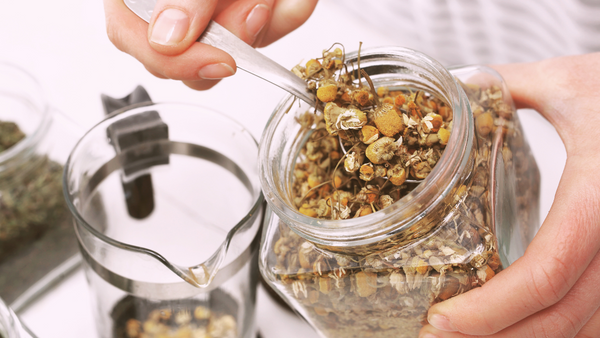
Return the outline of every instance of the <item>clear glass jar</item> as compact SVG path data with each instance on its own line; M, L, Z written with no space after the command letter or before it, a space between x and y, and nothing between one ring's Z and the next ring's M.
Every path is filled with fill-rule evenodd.
M11 303L30 286L78 251L71 218L62 193L62 171L70 150L77 140L81 132L78 128L61 114L48 105L36 80L25 71L16 66L0 62L0 123L2 127L0 137L6 146L13 145L0 152L0 295L6 302Z
M492 69L482 66L461 67L448 70L431 58L410 49L387 47L361 51L360 66L372 79L376 87L385 86L390 89L407 87L428 92L442 99L453 111L451 135L443 154L427 178L409 193L391 206L365 216L341 220L327 220L308 217L298 211L292 191L295 166L302 149L315 128L302 128L298 122L310 106L287 96L275 110L262 137L260 151L260 175L263 191L270 208L266 218L259 260L260 270L267 282L324 337L416 337L431 305L481 285L521 256L538 228L539 218L539 173L520 126L512 100L501 77ZM346 56L347 65L356 64L357 57L356 53Z
M103 338L168 337L252 338L256 336L255 311L259 233L263 212L263 200L258 177L258 144L245 128L224 115L203 107L183 104L159 103L130 106L116 112L92 128L74 148L65 167L64 187L68 205L75 218L75 227L92 296L93 311L99 336Z

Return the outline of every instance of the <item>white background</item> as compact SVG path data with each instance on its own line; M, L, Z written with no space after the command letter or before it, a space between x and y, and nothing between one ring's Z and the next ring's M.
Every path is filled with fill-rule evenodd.
M241 71L207 92L196 92L175 81L155 79L133 58L117 50L109 41L105 32L103 4L101 0L88 1L74 0L46 1L41 0L5 1L0 8L0 61L9 61L24 68L39 80L51 105L70 117L86 130L102 119L103 113L100 98L101 93L116 97L123 97L140 84L146 88L155 102L181 102L198 104L210 107L231 116L247 127L258 140L263 128L274 107L284 94L282 90ZM402 34L397 34L395 38L380 34L376 29L358 20L342 25L331 16L341 11L332 0L324 0L318 5L314 14L304 26L261 52L289 68L298 63L317 56L334 42L342 42L348 51L357 49L359 41L363 41L363 48L386 45L403 45ZM70 278L52 294L22 314L24 321L41 337L93 337L93 324L84 275L80 272ZM542 220L550 209L566 157L564 147L553 127L533 111L519 112L541 172L542 179L541 214ZM280 308L260 290L258 304L258 322L264 337L316 337L315 333L305 324Z

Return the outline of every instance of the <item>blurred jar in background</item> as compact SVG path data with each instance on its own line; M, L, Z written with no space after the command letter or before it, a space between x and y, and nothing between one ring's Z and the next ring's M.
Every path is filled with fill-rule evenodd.
M6 302L11 303L30 286L58 265L77 252L77 246L70 215L65 204L62 191L62 171L70 150L75 143L79 132L78 128L63 116L48 105L36 80L24 70L8 63L0 63L0 295Z

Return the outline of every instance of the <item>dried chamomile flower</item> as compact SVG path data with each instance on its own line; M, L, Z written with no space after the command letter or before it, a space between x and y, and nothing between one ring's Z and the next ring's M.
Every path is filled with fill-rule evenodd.
M365 216L372 213L372 207L368 205L364 205L360 207L355 214L355 218L358 217Z
M319 87L317 90L317 98L323 102L331 102L335 100L337 95L338 88L336 84L332 83L329 83Z
M293 67L291 71L297 76L302 79L304 79L306 78L306 74L305 67L304 67L300 65L295 65L297 66Z
M372 104L373 98L372 100L372 95L369 90L363 89L354 92L352 96L353 102L354 102L360 106L368 106Z
M331 215L331 208L329 205L328 200L322 199L318 201L318 205L316 210L317 214L317 216L321 218L328 217Z
M385 165L374 165L374 176L377 178L383 178L387 176L387 169Z
M379 131L376 127L368 125L366 125L360 129L360 140L365 144L370 144L376 141L379 137Z
M486 112L479 115L476 119L476 129L478 133L481 137L485 137L491 132L494 125L494 122L492 114L490 112Z
M373 166L373 164L369 163L365 164L363 164L360 168L360 179L364 180L365 181L370 181L374 178L375 174Z
M402 165L403 164L396 164L389 169L388 168L387 174L389 179L391 183L397 186L398 186L402 185L405 181L407 177L407 173L405 169Z
M428 113L422 120L422 128L425 133L437 133L442 125L443 125L443 121L442 116L434 113Z
M377 93L380 98L383 98L388 96L389 94L389 88L387 87L380 87L378 88L377 89Z
M397 145L394 139L390 137L383 137L368 146L366 150L366 156L372 163L377 164L381 164L392 159L397 149Z
M358 153L357 153L353 151L353 152L348 153L344 162L344 167L347 172L351 172L352 173L358 171L361 167L363 160L364 162L363 155Z
M314 59L310 59L312 60L307 61L305 68L305 73L307 77L311 77L322 69L321 63Z
M372 119L380 132L384 135L390 137L402 132L404 128L404 125L401 117L397 113L392 104L386 103L375 109L375 110L372 114Z
M442 145L447 145L450 136L450 132L446 129L444 128L440 128L438 131L437 135L439 140L439 143Z
M362 188L359 193L356 194L355 199L357 201L361 203L365 203L369 204L375 202L377 198L377 189L376 189L371 185L367 185L367 186Z
M324 113L327 131L332 135L336 135L339 130L361 129L367 122L367 116L362 111L355 109L341 108L336 103L330 102L325 106Z
M379 197L379 201L381 209L382 209L386 208L390 206L394 203L394 199L391 196L387 195L382 195Z
M356 281L356 291L360 297L367 297L373 294L377 291L376 284L377 286L377 281L376 274L368 272L361 271L355 275Z

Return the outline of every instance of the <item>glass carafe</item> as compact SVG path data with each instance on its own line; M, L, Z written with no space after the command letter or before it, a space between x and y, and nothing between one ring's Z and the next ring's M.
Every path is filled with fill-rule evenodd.
M65 169L64 189L67 202L75 218L75 227L92 296L94 314L100 337L255 337L254 311L257 277L258 232L262 218L263 199L257 173L257 143L246 129L223 115L202 107L180 104L141 105L116 112L90 130L73 149Z
M451 111L445 111L446 124L451 130L444 152L429 175L393 204L384 206L382 197L375 197L368 209L380 209L365 216L334 220L307 216L318 215L317 204L308 199L330 196L322 206L324 211L335 208L333 191L339 187L338 183L322 183L314 189L330 184L330 189L307 191L300 200L292 190L295 180L313 175L324 162L298 167L298 163L312 155L320 161L331 160L333 151L342 152L342 140L322 144L326 138L310 138L322 121L310 106L287 96L275 110L262 136L260 150L260 175L262 187L270 210L266 216L259 261L260 271L271 286L324 337L416 337L431 305L480 286L521 256L539 226L539 173L523 133L511 98L499 74L486 66L472 66L447 69L433 59L411 49L389 47L362 50L359 65L370 77L375 87L426 92L439 98ZM358 54L346 55L347 65L357 79ZM360 201L350 196L339 210ZM316 156L316 151L332 151L328 154ZM403 109L397 109L398 114L407 116ZM343 158L338 166L344 171ZM306 119L306 111L314 117ZM304 146L312 141L310 150Z

